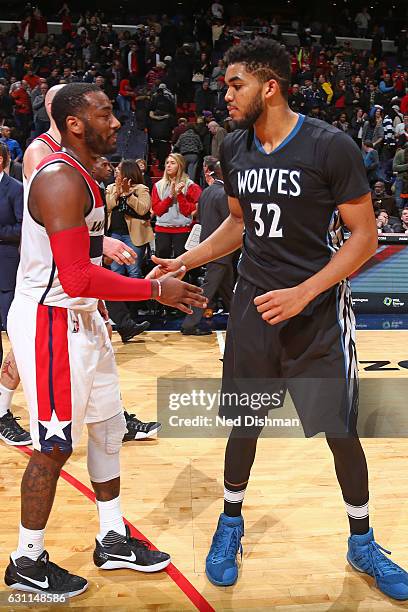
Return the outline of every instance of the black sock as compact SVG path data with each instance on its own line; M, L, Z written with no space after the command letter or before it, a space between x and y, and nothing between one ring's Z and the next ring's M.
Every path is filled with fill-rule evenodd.
M256 451L257 440L263 428L257 427L249 428L233 427L230 434L227 445L225 455L224 484L224 512L227 516L236 517L241 515L243 501Z
M357 435L345 438L327 438L328 445L332 451L334 459L336 473L343 495L346 504L351 534L362 535L369 531L368 501L369 497L368 486L368 474L365 456L359 439Z

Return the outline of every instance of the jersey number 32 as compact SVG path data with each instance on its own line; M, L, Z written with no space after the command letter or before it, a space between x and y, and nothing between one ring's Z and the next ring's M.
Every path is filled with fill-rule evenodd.
M281 209L276 203L268 203L266 206L267 215L270 220L270 225L268 237L273 238L283 237L283 232L282 228L278 228L281 214ZM262 237L266 235L267 229L264 221L261 216L262 209L265 209L265 205L261 203L251 203L251 208L255 213L254 220L255 224L255 232L258 237Z

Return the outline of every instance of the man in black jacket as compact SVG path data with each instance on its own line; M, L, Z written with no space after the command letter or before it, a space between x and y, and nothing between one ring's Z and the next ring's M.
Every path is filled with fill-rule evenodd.
M197 216L201 227L200 242L202 242L216 230L229 215L228 200L224 188L221 166L216 157L206 156L203 163L204 175L208 186L202 193L199 200ZM233 259L235 254L233 253L207 264L205 276L202 288L209 303L218 291L228 312L233 293L234 279ZM212 333L209 329L202 329L198 327L203 314L202 309L193 308L193 314L186 316L182 324L181 331L182 335L192 335L197 336L208 335Z

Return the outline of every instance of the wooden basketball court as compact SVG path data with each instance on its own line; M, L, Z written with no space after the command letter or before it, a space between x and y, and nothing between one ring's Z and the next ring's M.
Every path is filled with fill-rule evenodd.
M222 505L224 439L171 439L159 436L158 441L125 443L122 453L122 507L125 517L157 547L170 553L175 567L169 566L168 572L151 575L124 570L100 571L92 564L94 537L98 530L96 507L88 495L90 485L86 468L86 432L60 481L46 536L46 547L53 561L89 579L89 590L69 603L72 608L118 610L259 610L327 612L383 611L408 607L386 599L373 586L372 580L353 571L345 561L348 522L329 451L323 439L261 439L244 506L245 529L243 566L240 579L234 587L218 588L208 582L204 573L204 562ZM218 377L221 372L220 352L224 336L223 332L205 337L184 337L177 333L151 333L124 346L114 334L124 406L144 420L156 420L156 380L157 376L184 377ZM408 567L408 439L368 439L364 444L369 465L371 488L370 511L377 541L393 552L392 559L404 567ZM1 567L6 567L9 552L15 549L18 537L20 480L28 459L27 453L0 443L2 502L0 508ZM407 370L397 364L407 360L408 331L365 331L358 333L359 360L374 362L392 362L382 366L396 369L383 371L379 365L360 364L361 377L407 377ZM28 424L23 392L20 387L15 396L14 413L21 416L23 426ZM7 339L2 336L7 351Z

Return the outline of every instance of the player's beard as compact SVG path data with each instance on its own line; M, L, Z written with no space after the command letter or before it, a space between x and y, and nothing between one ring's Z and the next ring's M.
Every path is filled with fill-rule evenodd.
M264 110L262 97L260 91L254 96L242 118L237 120L233 120L233 129L247 129L252 127Z
M94 130L91 129L89 125L85 121L85 127L84 136L85 142L87 146L94 154L99 156L108 154L112 153L116 151L116 144L104 139L103 137Z

